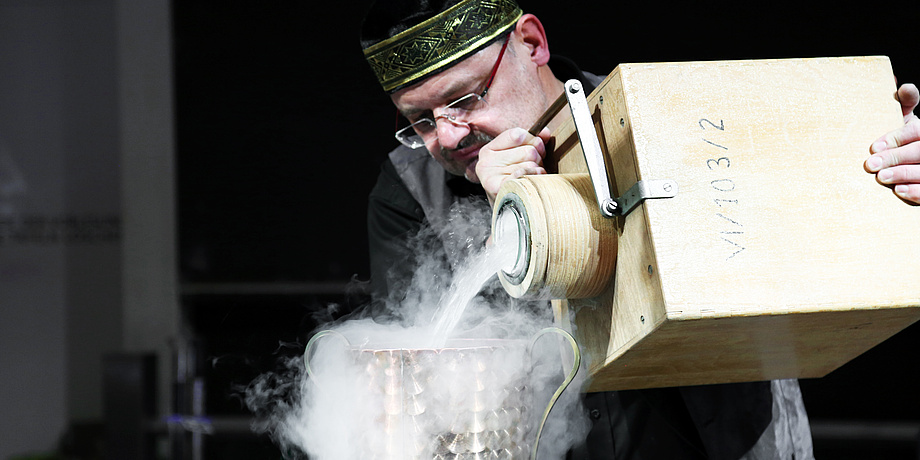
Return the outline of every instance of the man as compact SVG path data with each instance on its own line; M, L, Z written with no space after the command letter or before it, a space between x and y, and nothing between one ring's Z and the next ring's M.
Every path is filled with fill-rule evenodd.
M491 203L505 179L547 172L541 167L551 129L532 135L523 128L531 126L562 91L564 79L577 78L591 91L603 78L580 71L572 62L550 55L544 27L534 15L524 14L512 0L381 0L369 11L362 33L362 47L369 63L405 121L396 134L403 145L392 151L370 196L368 218L371 255L372 287L378 295L399 297L411 272L413 256L408 240L424 227L443 237L444 249L449 259L456 236L449 210L458 202L475 202L484 195ZM587 442L570 453L570 458L667 459L811 458L812 454L810 431L796 380L588 394L586 404L594 424ZM876 141L865 167L904 199L920 202L920 131L915 116L909 125ZM907 118L917 102L916 88L906 85L899 94Z

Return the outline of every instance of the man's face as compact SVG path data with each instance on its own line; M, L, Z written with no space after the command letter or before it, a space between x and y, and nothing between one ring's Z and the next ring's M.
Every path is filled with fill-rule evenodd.
M508 47L485 98L487 105L473 113L463 123L456 123L444 118L436 119L436 132L424 138L427 150L451 174L464 176L472 182L479 183L475 170L480 148L503 131L515 127L528 127L542 114L546 98L540 85L535 66L530 62L526 47L514 39L516 34L510 34ZM424 118L434 119L442 114L445 106L470 93L481 93L497 59L502 45L500 41L466 58L449 69L392 94L391 99L402 114L411 122Z

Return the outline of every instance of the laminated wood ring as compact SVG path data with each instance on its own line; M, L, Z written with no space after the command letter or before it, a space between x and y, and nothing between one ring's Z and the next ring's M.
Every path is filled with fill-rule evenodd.
M517 255L515 261L499 271L499 278L505 290L514 297L536 299L588 298L598 296L611 281L617 254L617 234L614 219L607 219L602 216L597 206L589 174L553 174L549 175L533 175L506 181L502 186L496 198L492 222L493 239L496 244L517 246Z

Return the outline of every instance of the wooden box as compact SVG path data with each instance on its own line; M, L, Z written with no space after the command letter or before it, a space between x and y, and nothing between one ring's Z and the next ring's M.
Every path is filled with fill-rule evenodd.
M593 299L568 300L577 339L585 350L593 380L589 391L611 390L823 376L916 321L920 315L920 209L905 204L862 169L872 141L903 123L899 105L893 98L896 83L887 57L856 57L619 65L588 99L617 197L640 179L673 179L680 188L675 198L650 200L614 222L619 236L616 273L604 294ZM562 173L587 171L570 119L554 132L556 151L546 164Z

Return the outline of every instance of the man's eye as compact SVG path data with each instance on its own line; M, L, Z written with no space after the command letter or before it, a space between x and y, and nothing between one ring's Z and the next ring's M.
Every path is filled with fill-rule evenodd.
M412 126L415 130L417 132L421 134L429 133L434 131L436 125L429 119L423 119L419 122L415 122Z
M433 115L431 111L426 111L416 116L412 119L410 119L410 122L415 123L423 119L433 119Z
M482 105L482 98L477 94L471 93L455 101L450 106L451 109L470 111L479 109Z

